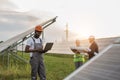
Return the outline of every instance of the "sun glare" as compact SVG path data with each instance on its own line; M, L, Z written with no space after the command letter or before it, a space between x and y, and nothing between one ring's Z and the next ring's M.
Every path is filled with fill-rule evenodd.
M95 35L91 32L94 30L84 27L82 28L77 28L73 31L76 33L77 33L79 38L84 39L89 39L87 38L91 35Z

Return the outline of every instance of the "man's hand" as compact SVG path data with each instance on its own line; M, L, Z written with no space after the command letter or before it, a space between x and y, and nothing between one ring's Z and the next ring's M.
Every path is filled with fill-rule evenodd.
M75 53L81 53L79 51L75 49L70 49Z

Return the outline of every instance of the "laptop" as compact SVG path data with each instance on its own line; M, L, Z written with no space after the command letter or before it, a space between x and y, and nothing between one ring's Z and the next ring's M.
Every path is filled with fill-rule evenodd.
M52 49L53 43L46 43L45 48L44 46L44 50L48 50L47 51Z

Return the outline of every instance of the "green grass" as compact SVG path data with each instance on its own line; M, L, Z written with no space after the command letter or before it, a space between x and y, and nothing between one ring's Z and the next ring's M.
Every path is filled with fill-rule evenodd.
M47 80L61 80L63 79L73 71L74 71L73 55L69 55L65 54L67 55L59 54L45 54L44 58L46 69ZM19 61L15 59L13 58L15 57L10 56L10 61L9 66L8 68L5 64L6 62L5 60L3 64L3 61L1 56L0 58L0 80L30 80L30 65L22 62L23 61ZM24 58L29 59L29 54L23 54ZM19 54L21 54L20 51Z

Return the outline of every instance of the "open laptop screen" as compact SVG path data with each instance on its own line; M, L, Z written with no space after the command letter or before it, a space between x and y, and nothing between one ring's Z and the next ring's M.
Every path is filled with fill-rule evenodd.
M51 50L53 45L53 43L46 43L44 50Z

